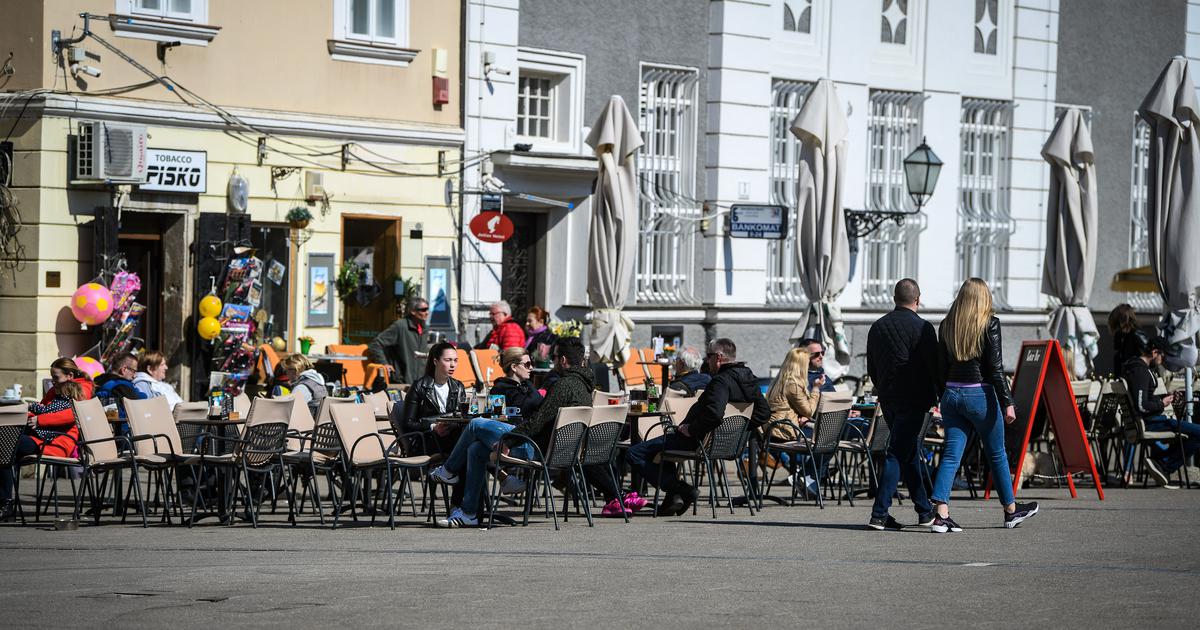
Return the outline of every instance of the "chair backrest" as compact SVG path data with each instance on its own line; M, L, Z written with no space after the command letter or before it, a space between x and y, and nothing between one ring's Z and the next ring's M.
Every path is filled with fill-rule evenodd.
M294 406L297 401L294 396L283 396L275 398L256 398L253 402L246 421L246 426L254 426L259 424L276 423L290 424Z
M327 396L321 400L316 418L314 420L316 425L327 423L332 421L331 410L333 406L352 404L358 403L354 397L337 397Z
M499 351L488 349L475 349L470 352L478 380L490 386L496 379L505 375L500 366L499 359Z
M208 416L209 406L207 402L203 401L198 401L194 402L185 402L177 404L172 411L173 417L177 423L181 420L205 420Z
M462 348L456 349L458 361L454 376L458 380L463 383L464 388L471 387L482 382L482 375L477 375L470 355L468 351Z
M828 401L824 395L819 404L815 427L813 432L811 454L826 454L835 452L836 450L852 405L850 401L842 401L838 400Z
M593 407L610 406L610 400L614 399L618 401L618 405L625 403L628 395L623 391L615 392L593 391L592 403Z
M1130 441L1139 441L1143 438L1145 431L1144 423L1136 410L1136 406L1127 384L1123 378L1116 378L1112 383L1112 392L1117 398L1117 405L1126 439Z
M362 403L339 404L331 408L331 415L347 457L351 457L351 450L354 450L351 465L357 465L380 460L385 456L379 439L368 439L357 442L361 437L377 434L374 412L369 405Z
M871 426L866 440L868 451L872 453L881 453L887 451L890 441L890 427L886 421L882 406L878 406L872 418Z
M104 411L102 402L96 398L74 401L72 405L82 441L104 440L113 438L112 430ZM110 460L119 458L119 452L115 440L88 445L81 450L81 454L87 454L92 460Z
M134 437L146 435L160 436L152 439L133 441L136 455L149 455L157 453L170 453L181 454L185 452L178 428L172 415L172 411L165 397L160 397L145 399L125 399L124 403L131 434ZM176 405L177 410L187 403Z
M740 458L745 448L748 437L749 416L739 413L729 414L727 411L727 415L722 421L708 436L709 457L714 460L731 460ZM733 410L731 405L728 409Z
M28 414L27 407L21 403L17 405L6 405L0 406L0 462L11 462L21 436L23 435L28 422Z
M590 423L583 442L581 460L582 465L608 464L611 460L625 424L629 406L625 405L608 405L594 407L591 416Z
M754 402L731 402L727 404L725 416L743 416L749 419L753 414Z
M315 422L307 405L296 401L292 406L291 412L288 422L288 428L289 432L306 433L313 431L315 427ZM303 441L295 437L288 437L286 444L287 451L302 451Z
M665 398L688 398L697 397L700 393L694 392L690 394L683 390L668 387L664 389L663 396Z
M239 455L243 457L247 466L258 467L269 465L285 449L285 441L288 425L286 420L282 421L260 422L256 424L246 426L242 436L244 443L239 445L238 450Z
M582 441L591 422L593 408L589 406L585 407L563 407L559 408L548 449L544 455L547 467L552 468L565 468L574 465L578 459Z
M355 360L341 360L335 362L343 368L343 387L366 387L365 361ZM340 354L362 356L367 354L368 346L364 344L331 344L326 347L330 354Z
M390 409L392 403L385 392L374 392L372 393L367 393L362 396L363 402L371 407L375 414L376 418L388 418Z
M646 372L639 363L643 361L640 349L630 347L630 355L622 367L621 372L626 388L642 385L646 382Z
M244 420L248 418L252 405L251 399L244 393L238 393L233 400L233 408L238 414L240 418Z
M670 417L672 422L677 425L681 424L688 414L698 401L700 397L694 397L690 398L667 398L662 401L662 407L664 411L670 411L674 413Z
M853 395L853 388L847 383L844 382L834 383L834 392L844 394Z

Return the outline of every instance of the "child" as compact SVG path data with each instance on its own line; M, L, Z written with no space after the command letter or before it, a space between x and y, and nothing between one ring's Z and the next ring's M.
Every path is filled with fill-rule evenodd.
M72 401L82 400L86 398L83 388L79 383L72 381L66 381L54 385L54 397L47 403L29 403L29 411L30 415L39 415L61 411L70 408Z

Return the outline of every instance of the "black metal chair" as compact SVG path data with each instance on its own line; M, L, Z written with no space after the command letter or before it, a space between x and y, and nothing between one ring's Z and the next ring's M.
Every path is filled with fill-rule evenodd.
M20 462L14 461L15 452L21 437L24 433L28 422L27 408L23 405L6 405L0 407L0 465L11 466L13 477L13 493L12 498L14 502L15 512L25 525L25 518L19 492L20 470Z
M523 513L523 525L527 525L533 505L536 485L542 483L547 510L551 513L556 531L559 528L550 475L553 470L567 474L568 487L563 491L564 511L564 522L568 519L568 506L570 494L574 492L576 496L586 497L577 471L580 460L581 446L590 424L593 407L560 407L547 449L544 455L535 441L521 434L509 433L496 444L495 458L499 465L520 470L526 474L525 503ZM499 481L493 478L489 495L489 528L494 525L496 507L499 502ZM502 449L505 444L512 446L528 444L533 453L529 460L503 454ZM583 500L584 512L590 527L593 523L588 502Z
M856 427L851 431L859 435L852 435L850 439L841 441L838 447L839 455L860 456L863 460L860 464L866 468L868 475L869 487L879 488L879 473L876 462L885 457L890 443L890 427L886 420L882 406L876 408L866 436L862 435ZM856 493L854 478L850 478L850 484L851 490L849 494L852 498Z
M824 505L822 482L823 473L827 470L829 462L833 461L838 470L839 480L845 492L849 492L840 460L837 456L841 436L852 405L850 401L828 401L823 395L817 409L811 438L804 434L796 424L788 420L779 420L768 424L765 433L770 434L775 425L784 424L792 427L798 438L788 442L771 442L767 444L768 452L793 454L790 470L796 481L800 480L802 471L798 469L796 455L808 455L807 461L817 486L815 501L818 506L823 509ZM793 506L799 490L803 483L793 483L791 501ZM824 460L824 465L818 468L817 460ZM838 502L842 501L839 495Z
M215 446L222 444L232 445L234 452L220 455L209 455L202 449L198 463L201 470L209 466L224 474L224 498L223 513L229 516L229 525L235 520L234 510L240 496L253 527L258 528L258 508L263 499L263 492L268 480L272 480L277 469L284 476L286 470L282 458L285 448L288 426L286 422L266 422L246 426L240 438L225 437L210 433L204 433L202 439L216 442ZM195 520L200 492L196 492L193 501L193 516L189 523ZM289 520L294 520L294 498L289 497ZM260 476L256 493L251 472Z
M727 405L725 416L720 424L708 434L695 451L679 450L664 450L658 455L659 472L653 504L656 516L661 496L663 463L671 462L679 464L690 463L695 464L692 476L694 486L699 483L700 463L704 465L703 470L707 475L710 509L715 520L719 489L725 495L731 514L735 513L733 499L730 494L724 465L716 469L713 462L740 461L749 439L749 417L751 404L745 403ZM754 515L755 493L741 467L735 465L739 481L747 499L746 504L751 514ZM664 423L664 429L668 435L678 430L674 424ZM693 503L693 515L697 512L697 505Z

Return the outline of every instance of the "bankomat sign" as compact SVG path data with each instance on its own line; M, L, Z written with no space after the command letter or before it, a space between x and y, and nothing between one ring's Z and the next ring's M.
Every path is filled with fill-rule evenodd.
M147 168L146 183L138 185L140 190L186 193L206 193L206 151L185 151L165 149L147 148Z

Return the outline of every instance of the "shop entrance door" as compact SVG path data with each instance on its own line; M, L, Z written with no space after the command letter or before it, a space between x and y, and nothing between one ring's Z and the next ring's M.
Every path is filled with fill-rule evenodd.
M359 287L348 302L342 301L342 294L337 294L342 310L342 337L349 344L366 344L394 321L396 300L395 284L400 278L400 247L401 219L357 216L346 216L343 220L343 240L342 263L355 262L361 270Z
M502 264L501 297L510 304L514 318L523 325L528 308L538 303L537 297L539 282L539 243L542 232L543 216L537 213L509 211L505 213L514 224L514 235L502 244Z

